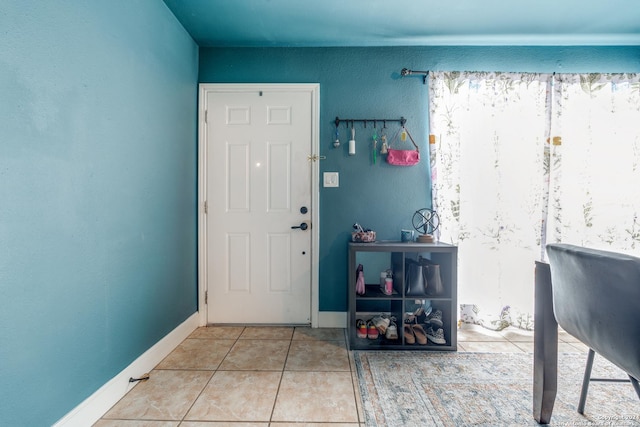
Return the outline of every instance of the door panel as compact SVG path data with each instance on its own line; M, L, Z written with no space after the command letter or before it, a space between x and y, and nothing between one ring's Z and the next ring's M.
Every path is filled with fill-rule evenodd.
M206 218L208 308L207 323L306 324L310 322L311 302L311 234L309 229L291 228L311 221L311 180L312 164L307 159L312 153L312 97L310 91L265 90L210 93L207 98L206 195L208 210ZM299 209L304 206L310 210L303 214Z
M291 259L291 240L289 234L270 234L268 244L268 261L269 275L268 273L269 282L268 287L271 292L291 292L290 269L287 260Z
M250 212L249 164L250 149L247 144L227 144L227 164L226 164L228 188L226 192L227 212Z
M250 257L250 237L248 233L229 233L227 236L227 258L228 262L226 267L228 271L226 285L227 292L239 292L250 293L251 262ZM215 283L216 287L219 284Z
M269 172L268 183L268 211L273 213L280 212L287 212L291 210L291 188L290 184L291 170L291 143L269 143L268 168Z

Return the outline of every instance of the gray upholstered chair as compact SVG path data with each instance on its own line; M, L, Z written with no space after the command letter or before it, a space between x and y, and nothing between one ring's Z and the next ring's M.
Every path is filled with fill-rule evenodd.
M640 258L622 254L565 244L548 244L547 251L551 275L551 283L553 298L553 311L558 324L567 332L578 339L590 348L578 408L578 413L583 413L590 381L629 381L620 379L612 379L590 378L595 352L627 373L636 392L640 398L640 386L637 381L640 377Z

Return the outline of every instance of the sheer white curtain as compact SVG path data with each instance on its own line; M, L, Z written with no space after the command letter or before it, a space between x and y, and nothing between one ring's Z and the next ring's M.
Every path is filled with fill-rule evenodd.
M441 221L440 240L459 245L458 300L462 306L461 319L498 329L511 322L525 328L531 328L533 321L533 291L531 280L534 262L540 256L544 147L549 127L546 112L550 75L503 73L431 72L429 78L430 119L433 202Z
M640 74L562 74L554 76L552 109L553 113L552 130L556 143L551 147L550 192L547 232L548 242L562 242L640 255Z
M533 268L535 259L544 258L544 245L548 242L563 242L640 254L640 86L638 74L566 74L431 72L429 76L430 146L434 206L441 219L440 240L459 245L458 299L461 305L460 317L463 321L482 324L493 329L500 329L510 324L527 329L533 328Z

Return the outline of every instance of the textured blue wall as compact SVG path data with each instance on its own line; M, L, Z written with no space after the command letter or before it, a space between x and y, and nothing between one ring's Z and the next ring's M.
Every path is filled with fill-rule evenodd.
M4 0L0 9L0 302L0 424L10 426L45 426L58 420L197 310L196 186L197 182L197 46L161 0L60 1Z
M350 237L351 225L356 221L377 231L379 239L399 239L399 229L411 227L411 217L415 209L430 205L430 187L427 149L428 119L427 86L422 84L422 76L399 77L400 70L405 67L416 70L523 71L534 72L640 72L640 47L400 47L396 48L207 48L200 51L200 83L246 83L317 82L321 84L321 154L328 158L321 162L321 171L338 171L340 175L340 188L320 188L320 311L345 311L347 306L347 243ZM337 115L343 118L396 118L402 116L408 119L407 127L422 148L423 161L420 165L408 168L391 167L385 163L373 165L365 150L371 140L372 128L356 127L357 157L348 157L347 150L348 132L341 126L342 147L334 149L332 144L335 128L333 121Z

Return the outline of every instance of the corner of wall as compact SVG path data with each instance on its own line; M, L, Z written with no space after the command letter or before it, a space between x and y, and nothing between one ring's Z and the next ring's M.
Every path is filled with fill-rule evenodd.
M186 320L149 349L75 408L55 423L53 427L71 427L92 425L97 421L134 386L128 379L140 377L144 373L149 372L159 363L199 326L199 313L195 312Z

